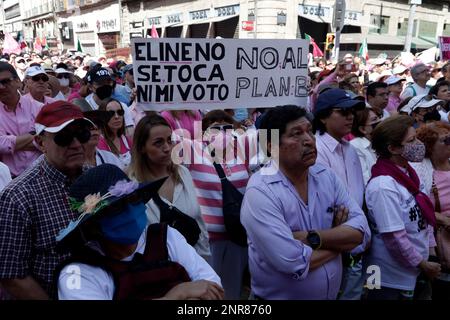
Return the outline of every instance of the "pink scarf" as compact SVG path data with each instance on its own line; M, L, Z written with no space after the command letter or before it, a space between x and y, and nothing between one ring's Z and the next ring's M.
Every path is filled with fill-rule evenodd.
M423 216L428 223L434 227L436 224L435 212L433 204L428 196L419 190L420 182L415 170L408 164L407 169L409 176L402 171L397 165L390 160L381 158L378 158L377 162L372 168L372 179L378 176L384 175L393 177L396 181L398 183L405 187L414 197L423 214Z

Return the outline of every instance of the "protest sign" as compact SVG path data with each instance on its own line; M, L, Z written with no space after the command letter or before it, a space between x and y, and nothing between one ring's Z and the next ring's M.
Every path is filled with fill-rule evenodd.
M440 39L439 40L440 56L442 61L445 61L450 60L450 37L444 37L442 36L438 38Z
M214 109L226 109L260 107L273 107L279 105L293 104L306 107L308 93L307 58L309 44L306 40L220 39L146 39L140 38L132 40L133 66L137 92L137 104L140 109L145 110Z

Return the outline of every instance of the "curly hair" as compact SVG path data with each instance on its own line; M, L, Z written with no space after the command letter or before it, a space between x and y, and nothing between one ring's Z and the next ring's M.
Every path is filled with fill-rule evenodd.
M430 158L431 157L433 148L439 138L439 134L445 133L446 132L450 132L450 125L440 121L429 123L417 129L416 134L418 139L424 143L426 148L426 152L425 157Z

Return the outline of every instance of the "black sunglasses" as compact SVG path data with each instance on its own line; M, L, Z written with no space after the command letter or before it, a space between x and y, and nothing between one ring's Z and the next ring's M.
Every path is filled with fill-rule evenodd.
M0 84L4 86L7 86L10 82L14 80L14 78L8 78L0 80Z
M37 82L41 80L44 82L48 82L49 81L49 77L47 75L43 74L38 74L40 75L36 75L31 78L33 81Z
M124 116L124 110L122 109L118 109L120 110L112 111L114 110L109 110L108 112L110 116L110 118L115 117L113 116L117 114L117 116Z
M64 79L62 78L69 79L70 79L70 74L58 74L57 77L59 79Z
M56 134L54 137L54 141L57 145L61 147L65 147L69 146L72 142L75 137L81 144L88 142L91 136L91 133L89 128L87 127L83 127L85 128L79 128L74 130L68 129L64 129Z

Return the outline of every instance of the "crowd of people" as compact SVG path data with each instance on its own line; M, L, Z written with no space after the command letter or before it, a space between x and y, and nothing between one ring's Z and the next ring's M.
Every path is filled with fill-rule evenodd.
M273 300L277 299L406 300L417 299L450 300L450 62L390 61L383 57L366 61L348 54L336 64L320 58L309 64L308 104L219 110L170 110L159 112L142 110L137 106L132 64L119 60L74 53L59 55L32 54L2 56L0 63L0 283L0 298L5 299L115 300L120 299L231 299ZM267 132L266 139L258 139L261 131Z

